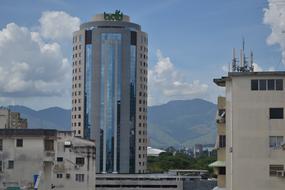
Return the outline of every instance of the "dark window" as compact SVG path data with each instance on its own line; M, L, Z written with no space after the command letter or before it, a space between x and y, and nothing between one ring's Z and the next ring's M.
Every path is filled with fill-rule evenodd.
M45 140L44 141L44 145L45 151L53 151L54 149L54 141L52 140L47 139Z
M66 175L66 179L70 179L70 174L68 172Z
M224 135L220 135L219 138L219 147L222 148L226 147L226 136Z
M137 43L137 33L135 31L131 31L131 45L136 45Z
M85 33L85 44L91 44L92 42L92 30L86 30Z
M283 119L284 115L283 117L283 108L270 108L269 112L270 110L270 119Z
M8 163L8 169L13 169L14 167L14 161L13 160L9 160Z
M269 175L272 176L277 176L277 172L278 173L277 171L282 171L284 170L284 165L269 165Z
M16 142L16 147L23 147L23 139L17 139Z
M226 175L226 168L224 167L219 167L219 175Z
M251 80L251 90L258 90L258 80Z
M63 157L57 157L57 162L63 162Z
M84 165L84 158L82 157L76 157L76 165Z
M61 178L59 179L63 178L63 174L59 173L57 173L57 178Z
M3 149L3 141L4 140L0 139L0 151L4 150Z
M266 80L259 80L259 90L266 90Z
M75 181L82 182L84 182L84 174L76 174L75 177Z
M271 80L267 80L267 86L268 90L275 90L275 80L273 79L269 79Z
M283 79L277 79L276 82L276 90L283 90Z

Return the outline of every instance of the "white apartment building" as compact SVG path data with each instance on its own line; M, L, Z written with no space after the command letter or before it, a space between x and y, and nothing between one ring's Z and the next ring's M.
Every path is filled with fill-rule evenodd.
M95 143L91 141L72 136L72 132L64 132L48 129L0 129L0 189L40 189L47 190L51 189L72 190L84 189L85 190L91 190L95 189Z
M225 152L226 177L225 184L227 190L285 190L285 148L284 144L285 128L284 112L285 102L284 82L285 76L285 72L229 72L227 76L213 80L218 86L225 87L225 109L226 113L225 132L226 141Z

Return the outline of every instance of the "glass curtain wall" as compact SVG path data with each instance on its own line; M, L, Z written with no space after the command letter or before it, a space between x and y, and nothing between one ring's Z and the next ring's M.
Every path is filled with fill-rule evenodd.
M120 118L119 112L121 97L121 77L122 53L122 35L119 33L102 33L101 36L101 94L100 100L101 104L100 115L100 128L103 132L103 150L103 172L117 172L117 132L120 121L117 119Z
M89 139L90 139L91 117L92 115L91 112L91 102L92 94L91 96L92 90L92 82L93 64L92 59L93 61L92 54L92 44L86 44L85 47L85 58L86 62L85 67L85 104L84 109L85 107L85 111L84 134L84 138Z

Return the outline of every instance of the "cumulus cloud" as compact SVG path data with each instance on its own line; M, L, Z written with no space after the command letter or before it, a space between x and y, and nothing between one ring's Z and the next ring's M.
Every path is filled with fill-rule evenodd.
M0 32L0 97L30 97L53 96L60 96L67 93L71 85L71 65L68 60L67 55L62 51L61 44L57 40L63 40L62 36L58 34L62 28L62 34L66 35L66 39L71 40L72 31L68 19L64 22L55 16L61 17L63 14L68 18L73 18L64 12L44 12L40 20L40 21L49 23L47 27L41 23L41 26L35 31L29 28L20 26L14 23L9 23ZM52 28L52 20L56 31L53 33L48 33L48 27ZM57 23L60 23L61 27L59 27ZM67 32L67 27L71 30ZM47 42L46 38L50 40ZM78 18L75 19L76 23Z
M258 63L253 63L254 71L255 72L259 72L263 71L262 67L257 64Z
M208 89L208 85L202 84L199 80L195 80L191 82L187 80L185 76L182 71L177 70L174 66L169 57L163 56L160 50L157 50L157 57L158 61L154 68L149 70L149 104L152 105L164 103L171 100L184 99L188 99L198 97L200 97L206 93Z
M279 0L268 0L268 8L264 8L264 16L263 20L265 24L269 25L271 28L271 33L268 37L266 42L270 45L278 44L280 46L282 53L282 61L284 65L285 63L285 9L284 2L283 2Z
M79 29L80 22L80 18L70 16L70 15L65 12L61 11L45 11L47 12L43 12L41 18L39 19L40 25L40 32L43 37L48 39L57 40L62 40L71 39L72 35L73 32Z

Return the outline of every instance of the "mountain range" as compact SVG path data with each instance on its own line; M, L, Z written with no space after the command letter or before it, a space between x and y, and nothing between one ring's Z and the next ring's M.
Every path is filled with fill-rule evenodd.
M215 119L216 111L216 105L210 102L200 99L195 99L191 100L181 100L171 101L166 104L148 107L148 138L150 142L149 146L160 148L165 148L171 146L175 147L192 146L197 143L206 144L215 143L216 135ZM27 118L29 128L52 128L60 130L70 130L71 122L71 112L70 110L57 107L53 107L37 111L24 106L9 106L12 111L20 112L22 118Z

